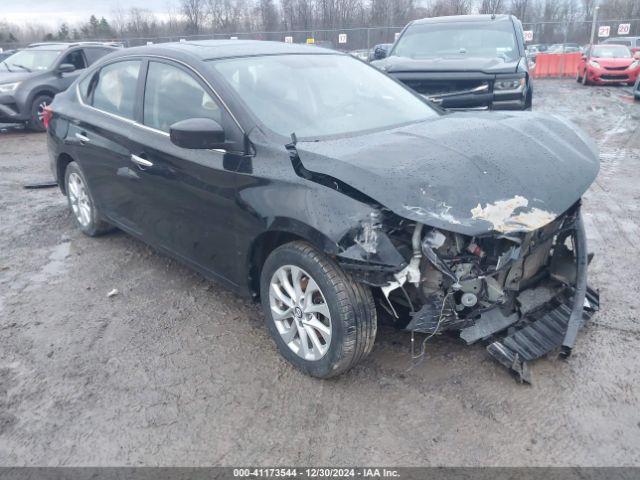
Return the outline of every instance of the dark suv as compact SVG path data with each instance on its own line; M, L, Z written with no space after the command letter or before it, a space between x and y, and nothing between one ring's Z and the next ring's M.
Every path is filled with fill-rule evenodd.
M45 131L42 119L43 108L50 104L56 94L67 89L82 71L101 57L117 49L107 44L97 43L38 43L17 52L0 62L0 123L26 123L32 130Z
M519 20L510 15L469 15L428 18L411 22L403 31L386 58L371 63L444 108L459 109L525 110L531 108L533 91L525 51L522 26Z

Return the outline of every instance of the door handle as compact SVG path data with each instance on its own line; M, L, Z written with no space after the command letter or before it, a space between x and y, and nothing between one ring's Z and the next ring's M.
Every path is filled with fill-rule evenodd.
M87 143L91 141L90 140L85 134L81 133L75 133L75 137L83 143Z
M148 168L153 166L152 162L146 159L136 155L132 154L131 157L131 161L133 162L143 169Z

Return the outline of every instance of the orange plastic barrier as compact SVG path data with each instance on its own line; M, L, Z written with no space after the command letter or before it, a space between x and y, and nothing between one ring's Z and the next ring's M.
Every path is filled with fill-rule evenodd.
M539 53L536 58L536 66L532 72L533 78L558 77L575 77L578 65L582 57L582 53L576 52L577 53L555 54L549 54Z

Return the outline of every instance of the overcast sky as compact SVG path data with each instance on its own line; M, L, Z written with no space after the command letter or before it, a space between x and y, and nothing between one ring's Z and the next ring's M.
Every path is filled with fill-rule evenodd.
M101 16L110 17L115 9L119 6L126 10L132 7L144 8L158 14L166 13L169 9L169 5L177 5L176 0L38 0L0 0L0 20L18 23L27 23L31 22L52 25L57 25L63 22L72 23L79 21L85 21L92 13L99 17Z

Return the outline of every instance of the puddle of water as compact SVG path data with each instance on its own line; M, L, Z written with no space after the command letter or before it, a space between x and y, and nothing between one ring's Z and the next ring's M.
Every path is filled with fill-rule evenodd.
M32 290L36 288L41 284L46 282L62 274L66 269L65 261L69 255L71 243L69 242L65 242L55 246L49 256L49 260L39 271L28 278L29 285L24 290Z

